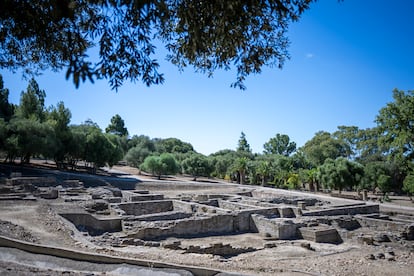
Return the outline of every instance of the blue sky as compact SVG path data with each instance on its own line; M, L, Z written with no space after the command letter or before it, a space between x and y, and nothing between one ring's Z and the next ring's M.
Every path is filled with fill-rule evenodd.
M254 152L263 152L263 144L278 133L288 134L300 147L320 130L332 132L340 125L353 125L363 128L375 126L374 120L379 110L392 100L392 90L396 88L404 90L414 90L414 30L412 20L414 0L347 0L340 2L333 0L321 0L312 5L299 22L291 25L289 33L291 44L289 50L291 57L282 70L265 67L262 74L249 76L246 82L247 91L230 88L230 84L235 80L236 71L216 72L212 79L197 73L190 67L180 74L175 67L164 61L163 54L158 57L161 66L160 71L165 74L166 83L148 88L144 85L127 83L116 92L111 90L107 82L84 83L76 90L71 81L65 81L64 72L58 73L45 72L42 76L35 78L47 94L46 105L53 105L62 100L72 113L72 124L79 124L89 118L96 122L103 129L108 125L112 116L118 113L124 120L130 134L145 135L162 138L175 137L192 144L196 151L207 154L223 149L235 149L242 130ZM10 89L10 101L18 104L21 91L25 90L28 82L19 74L12 74L8 71L1 70L6 87Z

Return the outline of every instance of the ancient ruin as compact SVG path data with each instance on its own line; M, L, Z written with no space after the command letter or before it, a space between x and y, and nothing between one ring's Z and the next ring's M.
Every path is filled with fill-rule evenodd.
M3 176L0 192L0 220L19 226L19 221L27 218L15 218L9 204L34 209L46 206L48 214L59 224L60 230L70 235L70 240L63 241L61 246L118 256L132 255L148 251L148 257L167 251L169 255L208 256L212 270L201 268L206 266L206 261L185 261L181 257L174 268L196 275L213 275L223 271L245 274L274 274L274 266L270 265L266 267L232 266L228 269L219 264L254 254L265 254L270 259L272 250L293 246L301 250L300 256L313 256L316 251L322 256L329 253L340 254L355 247L371 246L384 249L382 255L368 254L364 256L367 260L384 259L395 262L395 249L413 259L414 222L413 209L383 209L378 202L343 199L322 195L291 192L254 186L244 186L226 183L208 182L141 180L131 177L96 177L66 173L35 176L34 171L15 173ZM2 229L1 247L18 247L7 238L17 238ZM171 263L174 257L160 258L162 262ZM41 225L46 221L39 221L38 229L46 229ZM26 231L36 239L26 223ZM413 268L412 263L403 268L408 270ZM295 272L294 268L278 272ZM163 267L157 263L152 263L152 267ZM201 266L197 270L185 266ZM65 252L56 257L67 257ZM47 246L60 245L56 242ZM296 268L297 273L305 272Z

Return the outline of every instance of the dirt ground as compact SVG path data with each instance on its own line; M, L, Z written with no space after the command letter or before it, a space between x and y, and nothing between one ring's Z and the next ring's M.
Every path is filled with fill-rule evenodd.
M414 243L384 242L372 245L361 244L350 240L338 245L319 243L301 240L288 241L280 240L271 240L258 234L250 233L246 234L188 239L181 239L182 245L201 245L219 243L255 247L259 250L226 258L209 254L185 253L179 250L166 249L162 247L134 246L119 247L101 246L93 242L92 238L78 231L70 224L58 215L59 210L72 208L74 202L69 203L60 198L53 200L39 199L35 201L26 201L20 200L10 201L6 200L0 201L0 235L40 244L72 248L89 252L95 252L117 256L145 259L184 265L199 266L247 275L402 275L414 275ZM88 272L82 271L61 270L52 268L43 268L32 265L26 265L3 258L0 262L0 275L89 275L117 275L116 271L110 274L92 269ZM181 183L189 179L168 179L168 190L174 182ZM116 167L114 169L137 174L134 168ZM226 187L226 183L221 183L221 192L234 189L234 186ZM192 191L189 186L185 186L185 193L198 193L200 189ZM152 177L139 175L139 179L147 179L151 184ZM410 206L407 200L403 198L404 206ZM173 189L177 194L180 189ZM216 188L209 192L217 192ZM396 208L401 205L397 201ZM121 275L127 273L117 273Z

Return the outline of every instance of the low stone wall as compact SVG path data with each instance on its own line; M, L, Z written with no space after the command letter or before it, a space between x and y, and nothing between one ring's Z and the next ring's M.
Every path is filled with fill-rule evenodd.
M87 230L90 235L96 235L101 234L105 232L115 232L122 231L122 220L119 218L98 218L90 214L84 213L62 213L59 215L68 220L75 225L77 229L83 230Z
M366 214L379 213L379 205L364 205L362 206L349 206L345 207L333 208L321 210L304 212L301 214L304 216L330 216L349 215Z
M206 276L211 276L220 274L221 272L213 269L198 267L187 266L164 263L149 260L125 258L93 253L84 252L76 250L35 244L21 241L1 236L0 237L0 246L5 247L14 248L36 254L40 254L82 261L98 263L119 264L127 264L153 268L160 268L175 269L189 271L195 275Z
M194 208L195 203L191 202L188 202L175 200L173 202L173 208L175 211L179 211L183 212L192 213Z
M214 216L202 218L197 218L197 217L190 219L178 220L172 225L168 227L162 228L147 228L139 229L134 233L129 236L135 238L145 240L155 240L167 237L191 237L209 235L218 235L229 234L234 232L233 224L234 220L234 215L214 215Z
M363 199L362 194L360 195L343 194L336 193L331 192L330 195L333 197L348 199L355 200L361 200Z
M275 218L280 217L279 212L277 208L273 207L274 208L253 209L240 211L235 218L234 224L234 228L235 232L258 232L255 230L257 230L253 221L251 217L252 214L256 214L261 215L268 218Z
M33 185L37 187L44 187L57 186L58 184L56 179L57 178L52 176L48 176L46 177L17 177L9 179L6 180L6 184L14 186L19 185L25 185L29 184Z
M179 249L183 250L187 253L206 254L218 255L228 257L234 256L245 253L256 251L256 249L251 247L247 247L243 248L239 247L234 247L229 244L218 243L208 246L196 246L190 245L189 247L185 248L179 248Z
M163 200L164 198L165 197L161 194L143 194L140 192L128 191L124 191L122 194L125 199L129 202L147 201L156 200Z
M383 219L381 219L373 217L364 216L360 215L355 217L361 225L362 226L371 228L375 228L376 230L385 231L404 231L407 225L407 223Z
M224 200L218 200L218 203L219 207L225 209L233 211L238 211L242 210L251 209L255 208L255 206L251 206L249 205L243 204L236 202L232 202Z
M298 238L297 227L291 220L283 219L279 218L273 219L269 219L261 215L253 214L251 216L252 221L253 221L258 233L275 238L280 239L294 239Z
M192 213L188 213L172 211L171 212L167 212L161 213L144 215L135 217L134 216L133 220L140 221L154 221L173 220L177 220L181 219L190 218L192 215Z
M341 237L336 229L328 226L317 226L313 227L305 227L299 228L299 232L301 236L303 239L319 243L329 243L338 244L342 242L342 238Z
M117 205L118 207L126 213L126 215L133 215L137 216L149 214L159 213L173 211L173 202L170 200L160 200L158 201L147 201L128 203L121 203Z

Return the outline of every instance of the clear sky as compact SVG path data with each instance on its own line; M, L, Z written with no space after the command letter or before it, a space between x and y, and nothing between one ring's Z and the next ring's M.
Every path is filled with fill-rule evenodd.
M165 74L166 83L148 88L144 85L127 83L116 92L112 91L105 80L93 83L83 83L77 90L71 81L65 81L64 72L58 73L46 72L36 79L40 86L47 93L46 105L53 105L62 100L72 113L72 124L79 124L90 118L104 130L113 115L118 114L123 118L131 135L147 135L153 138L175 137L192 144L197 151L207 155L222 149L235 149L242 130L254 152L263 152L263 144L278 133L287 134L300 146L313 137L316 132L322 130L332 132L340 125L355 126L366 128L375 126L374 120L379 110L392 100L392 90L396 88L404 90L414 90L414 31L413 24L414 0L345 0L341 2L334 0L321 0L312 5L299 22L291 25L289 33L291 59L286 62L283 69L265 68L262 74L249 76L246 82L247 90L241 91L230 87L236 76L236 71L218 72L211 79L188 68L181 74L175 67L164 61L164 49L158 49L161 54L158 59L161 65L160 71ZM28 81L22 79L21 74L14 74L2 69L5 86L10 89L10 101L18 104L21 91L26 89Z

